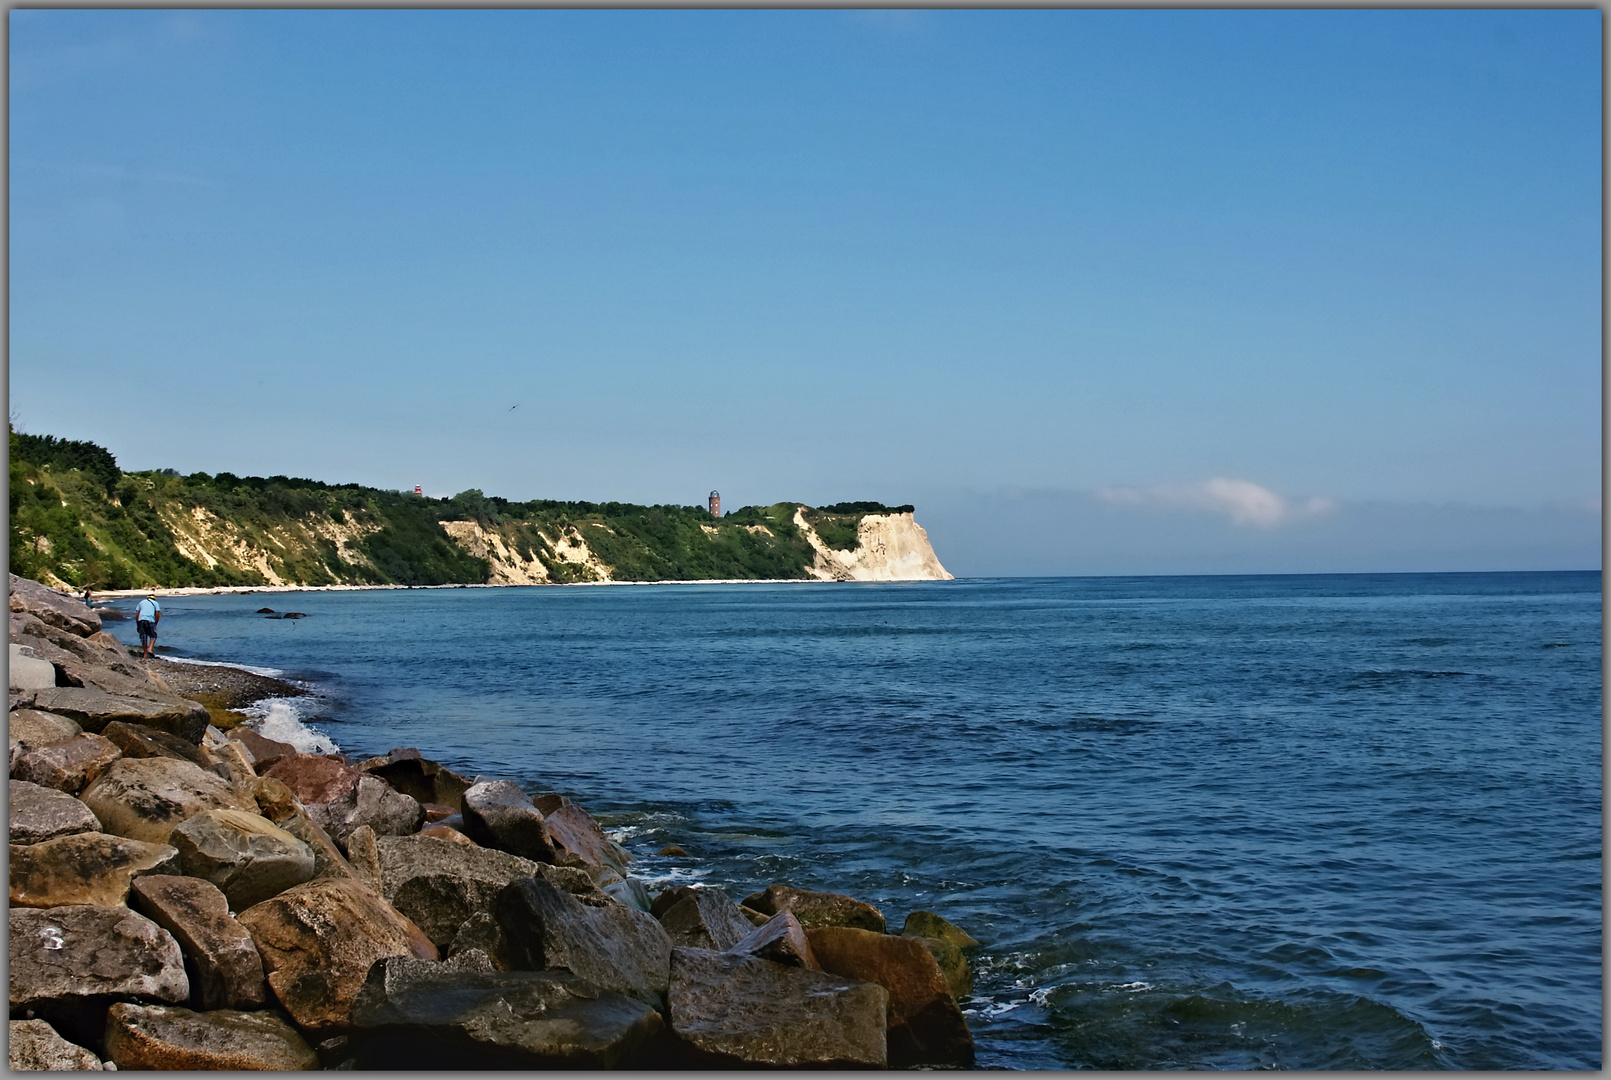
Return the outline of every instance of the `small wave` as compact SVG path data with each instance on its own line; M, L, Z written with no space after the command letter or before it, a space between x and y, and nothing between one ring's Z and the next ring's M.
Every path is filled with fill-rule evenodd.
M633 876L644 883L646 887L667 887L697 883L709 875L710 870L687 867L673 867L658 871L653 871L640 867L635 867Z
M173 663L200 666L210 666L236 669L267 677L284 678L285 674L284 670L268 667L236 662L212 661L190 658L182 658L169 655L163 655L162 660Z
M256 728L264 737L291 744L301 753L334 754L341 752L336 743L326 735L304 724L294 701L280 698L268 698L247 707L244 711L256 721Z

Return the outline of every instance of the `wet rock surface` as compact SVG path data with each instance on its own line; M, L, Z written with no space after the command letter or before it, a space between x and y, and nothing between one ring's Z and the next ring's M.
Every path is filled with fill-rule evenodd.
M776 963L753 956L682 947L672 950L669 1014L673 1031L695 1054L694 1063L722 1067L758 1068L880 1068L886 1064L885 1016L888 996L883 987Z
M660 1013L642 1001L597 987L573 973L551 971L478 971L394 958L374 967L352 1009L353 1041L360 1065L371 1068L612 1068L632 1066L664 1027Z
M97 832L74 834L31 845L10 848L10 903L12 907L52 908L77 904L111 906L125 903L133 879L146 873L176 873L180 867L178 852L171 846L144 842Z
M875 933L851 927L820 927L807 931L812 950L824 971L861 981L878 983L889 993L888 1048L891 1065L967 1065L973 1062L974 1046L967 1025L933 956L917 939Z
M882 912L872 905L845 895L796 889L783 884L774 884L745 898L742 905L769 916L785 911L790 912L808 929L827 926L849 926L881 934L885 932L885 920Z
M84 803L65 792L20 780L9 780L9 820L11 844L33 844L77 833L100 831L100 822Z
M673 945L700 947L719 951L726 950L745 938L754 928L738 909L738 905L720 888L689 889L680 900L657 916Z
M518 879L504 889L497 900L495 914L509 942L517 967L527 970L558 969L572 971L603 989L620 991L658 1008L663 1002L668 983L671 942L663 928L650 914L614 903L587 904L540 877Z
M275 1012L223 1010L197 1012L177 1006L116 1004L109 1008L104 1045L108 1056L121 1070L167 1070L288 1071L318 1068L318 1056L292 1025Z
M198 1009L251 1008L263 1005L267 999L264 966L249 933L231 915L227 899L216 886L191 876L149 875L137 879L130 888L129 905L172 935L180 949L191 988L189 1003Z

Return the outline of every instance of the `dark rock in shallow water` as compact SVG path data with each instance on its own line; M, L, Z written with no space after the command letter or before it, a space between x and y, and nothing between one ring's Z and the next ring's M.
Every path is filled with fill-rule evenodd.
M595 871L610 869L625 877L631 857L622 847L609 839L595 820L580 806L567 801L551 811L544 811L547 831L556 849L555 862L565 865L580 865Z
M674 1033L697 1053L694 1063L720 1067L881 1068L886 1062L885 1018L888 995L880 985L853 981L750 956L680 946L672 952L669 1015Z
M671 942L662 927L650 914L612 902L597 906L584 903L539 877L515 880L501 892L494 912L510 943L512 956L519 967L528 970L562 969L578 974L604 989L617 990L660 1008L668 985Z
M9 785L9 823L11 844L33 844L72 834L100 831L100 824L88 807L73 796L55 789L19 780L10 780Z
M843 926L814 928L807 932L812 950L824 971L883 986L889 994L888 1029L888 1052L891 1065L970 1065L974 1058L973 1039L933 955L917 940Z
M658 856L675 857L688 857L688 852L678 845L673 844L671 845L666 845L657 852Z
M645 1002L597 987L572 973L549 971L489 972L394 958L374 966L353 1007L351 1045L360 1067L373 1069L606 1068L631 1067L664 1027L661 1016Z
M932 912L918 910L910 913L903 926L900 936L926 937L948 942L961 948L976 947L980 943L960 928Z
M882 912L872 905L845 895L796 889L785 885L775 884L745 898L742 905L770 916L785 911L793 913L807 929L828 926L850 926L881 934L885 932L885 920Z
M137 878L130 889L129 904L172 935L181 949L191 990L190 1004L201 1009L262 1007L267 998L263 963L248 932L230 915L228 901L215 885L194 877L154 875Z
M73 905L46 909L12 909L9 914L10 1004L12 1016L22 1016L30 1009L72 1042L95 1049L101 1046L107 1007L117 1001L137 1000L182 1003L190 993L180 950L173 937L148 919L121 906Z
M108 1058L122 1070L150 1070L299 1071L319 1068L318 1057L298 1032L275 1012L222 1010L200 1013L181 1007L116 1004L109 1009L105 1044Z
M722 951L732 947L754 929L723 890L714 888L688 889L681 899L662 912L658 918L674 946L691 946Z
M274 609L266 607L257 609L256 614L275 614Z
M551 863L555 861L555 847L546 827L544 815L531 802L513 781L478 779L462 796L464 832L479 844L540 862Z

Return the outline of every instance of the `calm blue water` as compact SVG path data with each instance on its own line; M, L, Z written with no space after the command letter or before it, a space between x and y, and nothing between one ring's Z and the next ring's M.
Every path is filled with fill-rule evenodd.
M299 705L307 722L356 755L412 744L453 767L571 793L623 835L654 882L704 880L740 896L774 881L851 893L880 904L897 930L910 909L933 909L977 936L976 997L966 1005L985 1067L1596 1068L1601 1067L1601 585L1598 573L1298 577L988 580L892 585L752 585L428 590L214 596L167 600L163 641L179 655L276 667L321 691ZM301 621L270 621L252 613L262 605L310 613ZM689 859L652 855L669 842L687 848Z

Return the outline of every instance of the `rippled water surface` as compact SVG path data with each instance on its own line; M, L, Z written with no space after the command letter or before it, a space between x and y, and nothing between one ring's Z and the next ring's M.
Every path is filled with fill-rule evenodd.
M851 893L881 905L896 930L911 909L933 909L978 937L975 998L965 1003L985 1067L1578 1068L1601 1067L1601 588L1597 573L1300 577L989 580L889 585L752 585L422 590L171 598L162 627L173 655L276 667L320 691L296 704L305 722L354 754L412 745L458 769L570 792L625 838L651 882L706 880L740 896L774 881ZM304 620L269 620L253 613L264 605L307 612ZM654 856L668 842L688 849L688 859Z

